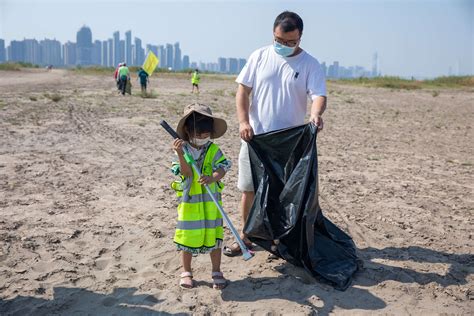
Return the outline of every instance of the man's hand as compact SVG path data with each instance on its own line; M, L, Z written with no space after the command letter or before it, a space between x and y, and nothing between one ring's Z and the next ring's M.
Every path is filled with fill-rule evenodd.
M310 118L310 122L313 122L317 127L319 132L323 129L324 125L324 123L322 118L319 114L318 116L312 117Z
M214 177L210 176L206 176L202 175L199 179L198 181L200 185L210 184L214 182L215 182L215 181Z
M251 140L253 138L254 132L252 128L249 123L240 123L239 128L240 137L245 141L247 142Z

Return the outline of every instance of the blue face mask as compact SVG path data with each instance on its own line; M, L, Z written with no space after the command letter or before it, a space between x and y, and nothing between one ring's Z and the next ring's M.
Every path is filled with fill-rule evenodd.
M296 46L294 47L289 47L281 44L276 41L274 41L273 45L276 53L284 57L287 57L293 54L295 50Z

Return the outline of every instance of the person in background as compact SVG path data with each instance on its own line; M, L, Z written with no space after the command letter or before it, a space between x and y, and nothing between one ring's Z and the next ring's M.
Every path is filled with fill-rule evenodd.
M141 67L138 73L138 79L140 80L141 90L142 94L146 94L147 85L149 82L149 76L147 72L142 68Z
M123 63L121 67L118 70L119 81L120 89L122 95L125 95L127 83L130 79L130 74L129 69L126 64L127 63Z
M192 84L192 93L194 93L194 89L196 88L198 95L199 93L199 85L200 79L199 70L197 69L193 72L191 80Z
M114 72L114 77L116 84L117 88L119 91L120 93L120 82L118 74L119 69L122 65L122 63L119 63Z

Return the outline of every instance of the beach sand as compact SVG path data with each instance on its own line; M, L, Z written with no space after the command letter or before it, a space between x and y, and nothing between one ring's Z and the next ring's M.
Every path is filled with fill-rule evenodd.
M382 314L402 315L471 314L474 310L474 196L473 168L474 162L474 91L439 88L437 97L431 90L391 90L329 83L325 130L318 137L320 203L325 215L354 239L365 267L355 275L351 286L344 293L282 260L269 258L268 253L258 249L253 260L223 257L222 270L231 283L222 291L213 290L209 256L199 256L192 262L197 287L189 291L179 288L180 258L172 241L176 220L176 200L170 185L174 178L169 170L173 155L170 136L158 125L163 118L175 127L185 104L197 101L210 105L214 112L228 121L228 133L216 141L234 165L225 178L224 207L236 226L240 227L239 194L237 187L237 162L240 143L235 112L235 84L232 77L203 75L200 96L191 94L190 75L153 74L149 89L154 91L155 98L141 98L138 94L139 86L134 77L134 95L123 97L116 92L112 76L76 74L69 70L41 70L0 71L0 315L156 315L180 313L233 315ZM230 232L226 229L226 244L232 241Z

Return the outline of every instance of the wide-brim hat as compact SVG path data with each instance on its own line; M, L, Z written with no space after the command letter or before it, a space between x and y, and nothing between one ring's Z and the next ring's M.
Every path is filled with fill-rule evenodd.
M188 104L184 109L183 117L180 120L177 127L177 132L181 139L185 139L184 124L187 118L194 112L201 114L205 116L213 118L213 131L211 134L211 138L213 139L221 137L227 130L227 124L225 120L217 117L212 114L210 107L204 104L197 103Z

